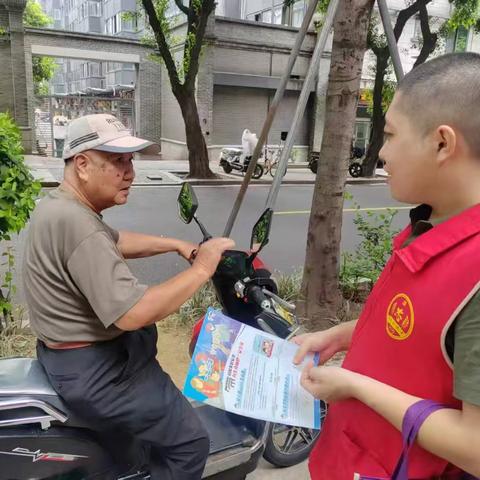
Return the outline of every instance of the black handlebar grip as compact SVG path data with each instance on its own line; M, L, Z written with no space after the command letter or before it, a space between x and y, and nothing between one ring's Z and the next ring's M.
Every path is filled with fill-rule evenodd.
M261 288L255 285L253 285L248 289L247 293L247 297L251 302L255 303L260 306L261 306L263 301L269 301L268 298L263 292Z

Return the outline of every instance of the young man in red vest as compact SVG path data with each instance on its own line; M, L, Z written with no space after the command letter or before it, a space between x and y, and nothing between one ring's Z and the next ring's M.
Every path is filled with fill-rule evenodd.
M341 324L329 330L300 336L295 341L300 345L295 362L300 362L308 351L319 352L323 363L338 351L349 350L341 367L306 367L301 383L315 396L329 402L329 411L318 442L310 458L311 477L315 480L349 480L363 478L389 478L402 450L402 422L409 407L424 398L447 405L425 419L409 457L408 479L466 479L466 472L480 478L480 54L466 53L444 55L415 68L400 84L386 117L385 142L379 156L385 161L392 196L399 201L421 205L411 211L411 224L394 239L394 251L372 292L358 321Z

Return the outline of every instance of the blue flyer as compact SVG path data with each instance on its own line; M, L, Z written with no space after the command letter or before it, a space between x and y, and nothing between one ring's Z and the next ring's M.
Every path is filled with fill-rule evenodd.
M302 364L297 366L293 364L293 359L298 347L292 343L234 320L215 309L209 307L203 323L185 382L183 393L190 398L235 413L257 419L302 427L319 429L321 422L320 402L300 385L301 370L309 361L318 364L318 357L308 356Z

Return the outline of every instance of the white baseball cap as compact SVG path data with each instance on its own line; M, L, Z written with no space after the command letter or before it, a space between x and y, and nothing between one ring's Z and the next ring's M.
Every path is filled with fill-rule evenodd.
M91 114L74 119L68 124L63 153L63 159L67 159L72 157L76 154L91 149L115 153L124 153L139 152L147 154L158 154L160 150L159 145L153 142L133 136L127 128L115 117L109 114Z

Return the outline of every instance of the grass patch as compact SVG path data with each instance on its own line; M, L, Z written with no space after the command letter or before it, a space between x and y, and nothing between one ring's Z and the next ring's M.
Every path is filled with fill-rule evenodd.
M36 337L28 326L28 322L25 318L25 311L21 308L18 307L14 309L12 318L6 326L0 324L0 358L7 357L36 357Z
M0 357L36 357L36 345L37 339L27 327L23 329L6 329L0 333Z
M169 330L171 329L176 330L180 328L184 329L193 327L196 321L206 313L208 307L221 308L217 300L215 291L211 282L208 282L189 299L180 307L179 311L169 316L162 322L160 322L161 327Z
M200 289L194 296L183 304L179 311L171 315L159 324L160 328L170 330L188 329L192 328L196 321L204 315L209 307L220 308L212 282L208 282L205 286ZM279 291L279 296L290 302L295 302L299 296L300 292L302 277L302 271L298 270L291 274L279 274L275 276Z
M278 273L278 272L274 274L274 280L276 281L278 289L278 295L283 299L288 302L294 303L298 300L300 296L303 273L303 269L299 269L290 274L282 274Z

